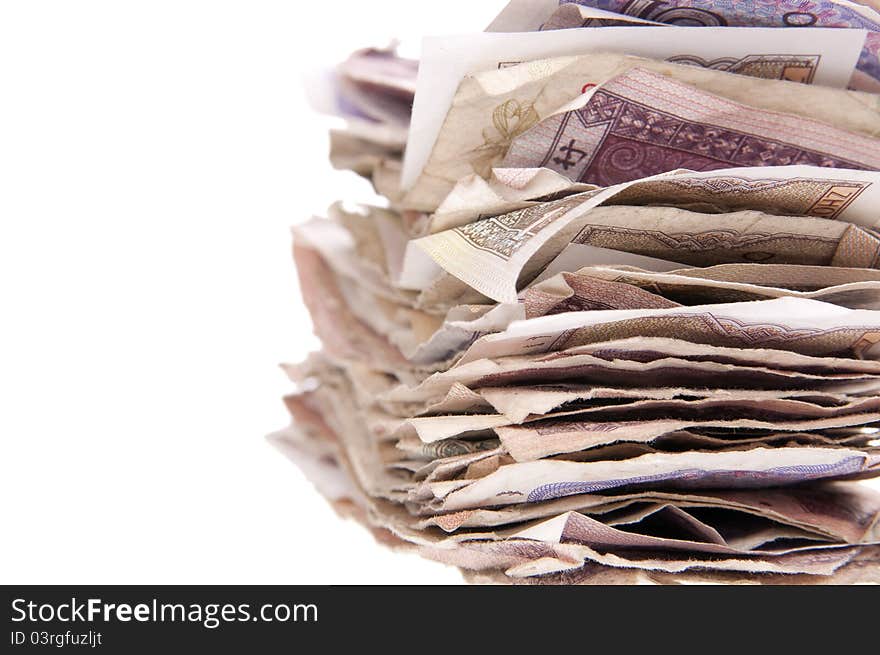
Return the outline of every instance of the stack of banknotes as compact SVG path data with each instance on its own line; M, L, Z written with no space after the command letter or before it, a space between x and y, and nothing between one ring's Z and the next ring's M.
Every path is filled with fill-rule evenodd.
M285 369L297 388L286 400L293 423L270 438L297 462L341 514L361 520L383 541L459 567L474 581L539 583L736 582L767 583L848 583L880 580L880 496L864 479L880 475L880 20L875 0L583 0L511 2L484 33L424 39L419 62L385 49L361 49L323 79L325 108L346 119L331 135L331 163L370 178L384 206L337 205L294 229L294 253L302 294L324 349Z

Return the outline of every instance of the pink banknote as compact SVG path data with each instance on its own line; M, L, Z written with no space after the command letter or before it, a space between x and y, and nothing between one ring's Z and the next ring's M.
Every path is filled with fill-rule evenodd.
M815 120L754 108L714 95L647 70L633 69L600 86L582 107L549 117L513 140L502 166L516 168L545 167L556 171L572 180L606 186L682 168L699 171L736 167L806 165L865 170L880 170L880 140L845 131Z

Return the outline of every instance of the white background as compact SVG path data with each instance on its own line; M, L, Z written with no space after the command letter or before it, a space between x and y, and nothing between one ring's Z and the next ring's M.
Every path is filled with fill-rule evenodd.
M299 79L307 69L336 62L357 46L386 44L390 38L482 30L504 1L149 1L73 1L0 3L0 402L0 583L459 583L458 571L380 547L359 525L341 521L293 465L267 443L263 436L289 422L280 398L290 388L276 363L297 360L317 346L300 300L290 256L289 226L341 198L369 200L370 186L350 173L332 172L326 159L326 125L306 107Z

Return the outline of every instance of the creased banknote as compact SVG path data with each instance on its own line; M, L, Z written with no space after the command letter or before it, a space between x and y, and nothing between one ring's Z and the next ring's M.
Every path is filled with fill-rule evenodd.
M873 464L871 458L864 452L846 449L796 448L758 449L739 452L668 454L653 454L616 462L574 462L558 460L547 460L509 464L481 479L428 483L413 492L416 499L426 493L431 509L455 510L476 507L507 505L520 502L533 502L582 493L593 493L610 489L647 487L659 483L671 488L757 488L782 486L793 481L839 478L857 474Z
M380 543L459 567L470 581L532 584L712 583L813 584L880 582L880 496L861 482L880 475L880 96L843 87L870 88L875 9L845 0L719 4L711 1L513 0L484 34L429 39L418 63L381 48L360 49L316 84L311 100L346 123L331 132L331 163L368 178L382 199L370 206L338 203L292 230L300 291L322 349L283 369L294 389L283 399L292 423L269 438L297 464L339 515L362 523ZM341 557L359 556L330 541Z
M876 4L848 2L844 0L817 0L806 3L795 0L774 0L761 3L760 12L749 4L727 0L666 0L659 2L648 0L570 0L576 3L648 20L676 25L701 26L747 26L792 27L809 26L839 28L857 28L869 31L858 64L859 75L854 76L851 86L875 92L880 91L880 15Z
M514 302L522 276L533 278L571 243L569 236L581 219L588 220L589 211L600 204L617 203L685 206L719 211L748 208L772 214L821 217L873 227L878 219L871 199L880 196L880 176L875 172L805 166L729 169L698 173L676 171L582 193L472 223L425 237L412 242L443 269L481 293L500 302ZM429 279L436 271L428 265L425 272ZM589 261L580 261L579 266L589 265Z
M473 173L487 178L493 167L499 166L514 139L591 89L633 68L639 68L663 75L734 102L769 111L782 112L835 125L839 129L875 136L880 133L880 97L873 94L850 92L818 86L729 74L711 69L616 54L599 52L586 56L573 56L531 61L517 65L464 74L443 119L441 111L435 126L420 130L415 113L408 143L402 185L406 192L401 199L402 206L432 212L461 178ZM622 28L602 28L594 32L605 33ZM648 28L636 28L633 33Z
M638 336L675 338L708 345L741 348L770 348L815 356L842 356L875 360L880 359L880 312L873 310L854 310L804 298L784 297L771 300L698 306L649 309L580 311L539 317L515 322L503 331L480 338L469 348L462 361L539 353L567 349L585 344Z
M545 119L514 138L501 166L512 168L546 167L579 182L608 186L676 169L707 170L732 167L806 165L875 171L880 165L880 156L874 139L790 114L769 112L731 101L645 70L634 69L604 83L583 96L581 106Z

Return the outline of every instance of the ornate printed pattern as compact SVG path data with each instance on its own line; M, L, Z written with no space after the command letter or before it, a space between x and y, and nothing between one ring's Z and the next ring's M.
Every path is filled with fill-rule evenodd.
M685 207L702 205L718 211L735 211L741 209L752 209L777 215L810 216L832 219L836 218L863 192L870 187L870 183L855 181L801 178L779 179L752 179L730 176L706 177L682 177L646 182L631 186L614 196L607 204L634 205L662 203Z
M731 57L715 59L708 61L693 55L681 55L667 58L669 62L707 68L760 78L793 81L803 83L812 83L820 59L818 55L813 56L805 55L792 56L780 55L750 55L740 58Z
M579 383L595 383L601 385L615 384L622 386L632 385L634 377L631 371L620 371L609 365L587 364L578 364L570 366L562 366L551 369L525 370L490 374L482 377L474 383L475 387L496 386L527 382L545 383L550 380L575 380ZM663 385L674 379L678 383L682 385L710 386L718 384L718 374L714 371L708 372L694 369L681 363L654 367L642 371L637 378L640 385ZM768 371L761 371L747 367L739 371L733 371L725 376L725 380L731 387L746 388L769 388L788 389L803 388L804 378Z
M766 242L780 238L799 238L796 234L743 233L730 230L709 230L698 233L686 233L672 234L658 231L630 230L623 228L609 228L605 226L587 226L573 241L579 243L589 243L591 232L606 230L624 232L632 232L638 234L650 234L651 238L655 239L671 250L704 251L714 251L720 249L739 249L752 248ZM830 243L838 243L833 239L826 239Z
M484 143L478 148L472 161L472 165L476 173L482 177L488 178L491 173L492 167L502 160L513 140L538 123L539 117L534 107L534 102L525 104L515 100L508 100L494 109L492 117L492 127L483 129Z
M528 494L526 502L537 502L572 495L598 492L614 488L647 485L657 482L670 483L673 487L700 488L761 488L786 485L809 480L833 478L857 473L862 469L863 457L850 457L833 464L784 466L768 469L764 471L706 471L698 469L689 469L668 473L591 482L561 482L542 485L534 489Z
M782 166L799 164L837 168L872 170L880 158L880 152L868 137L851 134L826 126L829 139L815 140L815 122L750 108L648 72L635 69L601 86L582 108L553 116L514 140L503 165L517 167L548 167L575 181L607 186L682 168L703 171L734 167ZM821 144L827 153L807 144ZM778 123L778 129L767 130L770 123Z
M440 441L421 445L421 455L426 458L431 460L436 459L441 459L489 450L497 447L499 442L496 440L488 440L468 441L457 439L448 439Z
M627 252L693 265L713 265L723 263L767 263L821 265L830 265L837 252L839 240L811 235L788 233L741 232L730 229L710 229L699 232L673 232L604 225L586 225L571 242ZM866 248L865 253L877 253L879 244L864 238L860 243Z
M859 70L880 81L880 22L870 17L867 11L863 13L852 7L829 0L569 0L579 4L662 23L683 26L742 26L765 27L829 27L865 29L871 32L865 42L858 66Z
M453 230L475 248L497 256L505 260L510 258L522 245L553 220L579 205L600 190L595 190L567 197L550 203L537 205L465 225Z
M870 327L843 327L831 329L793 329L784 325L769 323L749 323L729 317L717 316L709 312L690 314L674 314L600 324L562 332L550 345L549 350L560 350L590 343L634 336L652 337L666 336L709 345L756 348L765 347L821 356L835 355L860 357L873 348L880 339L877 329Z
M599 423L583 421L550 420L536 423L531 426L531 429L540 436L549 436L579 431L585 431L599 433L608 433L620 430L630 426L638 425L640 421L620 421Z
M619 26L623 26L627 27L640 25L640 23L634 23L623 20L617 20L605 18L586 18L581 23L580 27L596 27ZM542 29L547 29L546 27L542 27Z
M679 304L644 290L637 286L568 273L562 273L563 278L573 293L565 299L553 294L547 294L537 289L529 288L524 292L523 300L528 318L545 315L574 311L622 309L659 308L675 307Z

